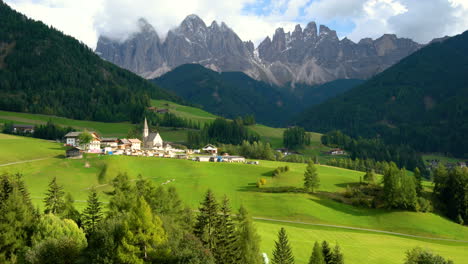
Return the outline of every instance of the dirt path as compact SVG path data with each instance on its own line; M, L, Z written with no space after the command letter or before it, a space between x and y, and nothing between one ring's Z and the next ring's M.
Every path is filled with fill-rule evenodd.
M324 224L309 223L305 222L297 221L281 220L268 218L258 217L251 217L255 220L268 221L272 222L287 223L307 225L316 226L336 228L343 229L363 231L393 235L407 237L422 239L434 240L437 241L443 241L463 243L468 243L468 241L466 240L447 239L443 238L428 237L408 234L401 233L395 232L387 231L372 229L353 227L336 225Z
M17 164L33 162L38 161L49 159L53 158L52 157L49 157L45 158L35 159L29 160L25 160L14 162L7 163L3 164L0 164L0 167L13 165Z

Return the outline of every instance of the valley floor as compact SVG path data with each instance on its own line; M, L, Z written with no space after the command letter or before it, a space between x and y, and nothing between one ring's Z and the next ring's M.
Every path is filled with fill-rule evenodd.
M301 186L305 164L286 163L267 161L260 161L260 165L216 163L201 163L185 160L166 159L150 157L103 156L91 155L82 160L70 160L62 158L64 151L60 144L48 141L0 134L0 166L0 173L22 173L34 202L40 207L48 184L52 177L56 176L59 183L64 185L65 191L73 194L78 210L84 209L89 188L95 186L101 193L99 198L106 203L107 197L101 192L111 190L107 182L121 172L126 172L133 179L140 175L160 184L172 179L170 184L176 187L183 201L195 210L208 188L212 189L219 199L224 195L228 196L234 209L243 204L256 219L256 224L262 239L262 251L271 255L276 234L280 227L286 227L298 264L306 263L315 240L326 240L333 244L339 242L346 257L346 263L402 263L405 251L417 246L421 246L452 259L457 263L468 263L468 255L464 254L468 246L468 228L456 224L436 214L381 210L360 208L340 203L321 196L320 192L339 192L344 190L348 184L358 181L363 173L329 166L317 166L321 182L318 196L300 193L260 193L254 183L259 179L264 177L267 181L266 187ZM333 225L401 233L409 235L427 237L419 238L387 233L379 233L369 230L356 230L334 227ZM290 166L290 171L274 178L271 173L277 166ZM107 171L104 175L100 172L107 165ZM464 241L453 242L442 239Z

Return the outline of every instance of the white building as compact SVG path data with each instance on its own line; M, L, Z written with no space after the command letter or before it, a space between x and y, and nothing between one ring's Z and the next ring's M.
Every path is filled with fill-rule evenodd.
M138 139L128 139L129 142L130 140L131 145L131 147L130 145L131 150L141 150L141 141Z
M213 145L209 144L205 146L202 150L208 153L215 154L217 154L218 150L217 147L216 147Z
M81 145L79 141L79 136L84 132L69 132L64 136L66 141L66 145L72 146L75 147L81 147L85 149L89 152L98 153L101 151L101 141L99 135L95 132L89 132L89 133L92 137L92 141L84 146Z
M148 126L146 117L144 122L143 137L143 147L145 148L152 149L156 148L160 149L164 148L164 143L159 133L151 133L150 134Z

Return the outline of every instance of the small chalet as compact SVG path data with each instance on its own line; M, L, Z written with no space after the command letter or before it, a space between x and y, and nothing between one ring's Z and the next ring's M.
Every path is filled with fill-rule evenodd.
M138 139L128 139L128 141L129 141L131 145L130 146L131 150L141 150L141 141Z
M131 148L132 143L127 139L125 138L121 139L120 139L118 144L118 148L121 149L126 149Z
M218 150L217 147L216 147L213 145L209 144L205 146L202 150L205 152L212 154L217 154Z
M333 149L328 152L329 155L345 155L346 153L345 151L339 148L335 148L337 149Z
M80 149L76 147L73 147L67 150L66 151L66 156L67 158L76 159L81 159L83 157L81 149Z
M93 138L90 143L85 146L84 146L89 152L98 153L101 151L101 140L99 135L95 132L89 132ZM68 132L64 137L66 141L66 145L76 147L80 147L79 137L82 132Z
M115 137L110 137L112 138L101 138L101 144L105 147L117 148L119 140Z
M34 132L34 128L36 128L32 125L17 124L13 124L13 128L12 126L13 131L12 132L14 133L29 134L27 133L32 134Z

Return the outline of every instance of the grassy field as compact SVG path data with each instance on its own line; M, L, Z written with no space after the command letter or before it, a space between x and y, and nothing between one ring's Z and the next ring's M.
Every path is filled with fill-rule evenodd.
M254 183L261 178L267 179L266 188L272 188L282 186L301 186L305 164L299 164L263 161L258 166L253 165L218 163L200 163L184 160L138 157L89 155L86 160L69 160L57 157L63 153L60 144L41 140L4 135L0 135L0 165L8 162L32 159L39 157L51 157L42 160L0 167L0 173L22 173L34 202L40 207L49 181L55 176L66 191L72 193L77 202L77 208L83 209L89 188L96 185L99 191L110 190L110 185L99 183L98 175L104 165L108 165L107 181L120 172L127 172L133 180L140 174L159 184L171 179L176 179L172 183L177 189L184 202L195 209L198 205L207 189L211 188L219 198L226 194L230 199L233 207L238 208L242 203L253 216L287 220L367 228L434 237L468 240L468 228L456 224L440 216L433 214L397 211L364 209L336 202L319 195L311 195L299 193L269 193L259 192ZM255 221L262 238L262 250L270 255L277 232L282 225L287 228L298 264L306 263L314 241L325 239L332 243L338 242L343 249L348 263L401 263L405 251L416 246L426 247L442 255L449 256L458 263L468 263L468 255L464 254L468 244L430 241L432 240L407 238L392 235L321 227L260 221ZM317 166L321 182L320 192L332 192L343 191L347 184L357 182L363 173L344 169L325 166ZM288 164L290 171L276 178L271 176L272 169ZM101 199L107 202L107 197L101 193ZM89 168L85 167L85 163L89 163Z
M198 108L177 104L169 101L161 100L152 100L152 105L160 108L169 109L170 112L180 117L190 119L194 121L198 121L202 124L212 122L217 116Z

